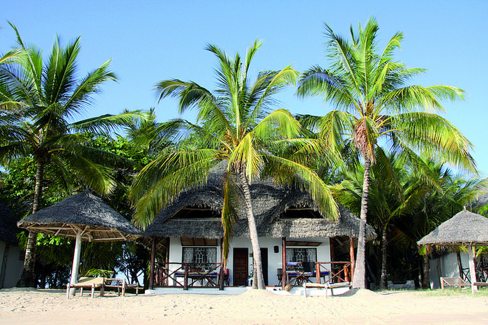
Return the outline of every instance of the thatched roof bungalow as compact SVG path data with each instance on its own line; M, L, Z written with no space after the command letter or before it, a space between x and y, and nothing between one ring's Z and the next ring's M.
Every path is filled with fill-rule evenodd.
M322 266L330 269L332 261L347 261L347 280L350 280L351 272L350 262L354 263L354 242L359 230L359 219L341 207L339 220L335 221L321 215L308 195L296 189L287 189L274 186L271 182L261 181L251 185L252 204L257 226L260 244L264 258L263 264L265 279L268 285L277 285L281 280L284 261L290 262L310 263L323 262ZM152 238L159 243L163 242L166 249L162 255L157 245L153 245L153 256L159 256L158 262L161 267L175 267L187 263L220 263L222 257L221 244L223 233L220 216L223 201L221 171L211 174L206 186L193 189L181 194L175 201L159 213L152 224L145 230L145 236ZM249 238L247 221L241 197L235 197L234 202L237 218L233 228L228 258L226 266L229 270L229 284L235 286L246 285L252 269L252 251ZM161 279L154 280L156 285L178 285L179 279ZM372 227L367 226L367 237L370 241L376 236ZM346 280L342 273L342 281Z

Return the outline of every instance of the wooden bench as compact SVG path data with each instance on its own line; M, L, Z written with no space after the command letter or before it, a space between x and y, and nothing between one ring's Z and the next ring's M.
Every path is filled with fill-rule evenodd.
M342 288L346 288L346 287L350 289L352 285L348 282L332 283L314 283L307 282L303 284L305 297L307 297L307 289L309 288L324 289L326 290L326 298L328 295L328 290L330 289L332 297L333 295L334 297L334 289Z
M473 285L477 287L488 287L488 282L475 282Z

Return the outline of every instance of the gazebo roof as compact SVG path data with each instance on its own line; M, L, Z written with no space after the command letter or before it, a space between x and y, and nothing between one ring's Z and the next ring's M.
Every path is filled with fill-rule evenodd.
M18 226L30 230L68 237L75 237L77 232L83 231L83 239L90 241L105 241L126 240L135 239L141 235L140 231L128 221L120 214L109 206L99 197L87 191L70 197L58 203L40 210L35 213L24 218L18 222Z
M471 212L466 210L463 210L455 215L450 219L444 222L430 233L417 242L420 245L443 245L448 246L468 244L484 245L488 245L488 218Z

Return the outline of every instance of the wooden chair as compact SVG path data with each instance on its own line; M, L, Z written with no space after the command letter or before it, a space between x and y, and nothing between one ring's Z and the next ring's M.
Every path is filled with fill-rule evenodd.
M125 296L125 291L127 287L125 281L125 279L115 278L104 278L103 284L104 290L105 288L110 289L117 289L117 293L119 297L122 293L122 296Z

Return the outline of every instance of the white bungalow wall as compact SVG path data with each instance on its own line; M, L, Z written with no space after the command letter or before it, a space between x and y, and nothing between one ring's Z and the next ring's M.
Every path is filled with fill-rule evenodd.
M15 287L17 282L20 278L22 272L23 266L23 253L18 246L9 245L2 241L0 241L0 288L8 288Z
M278 285L279 281L277 277L277 269L282 267L282 240L273 238L259 237L259 243L261 248L267 248L268 252L268 285L273 286ZM287 241L305 241L322 242L317 248L317 261L324 262L330 261L330 243L329 238L313 238L299 239L287 238ZM233 248L248 248L248 252L252 253L252 248L250 240L246 238L233 238L230 243L227 267L229 269L230 283L232 286L233 269ZM180 238L174 237L170 237L169 262L172 263L182 263L182 247ZM249 256L248 269L252 271L252 257ZM220 247L217 248L217 260L221 261ZM274 252L274 246L278 246L279 248L277 253ZM170 265L170 269L174 271L175 267ZM292 246L295 247L303 247L305 246Z
M450 253L436 258L430 259L430 284L431 288L440 288L440 277L456 277L460 276L458 266L456 253ZM463 268L468 268L469 259L467 253L461 252L461 260Z

